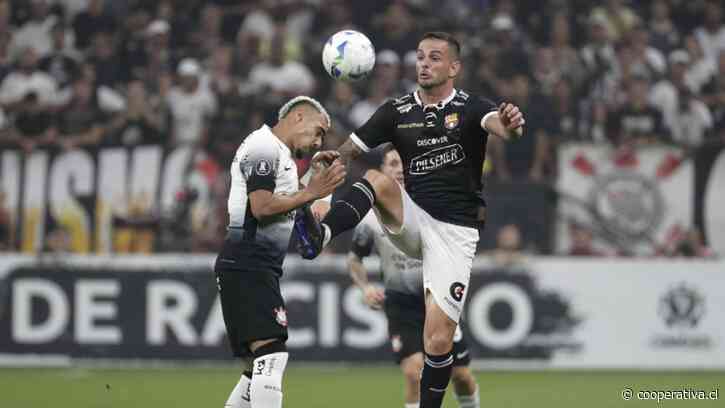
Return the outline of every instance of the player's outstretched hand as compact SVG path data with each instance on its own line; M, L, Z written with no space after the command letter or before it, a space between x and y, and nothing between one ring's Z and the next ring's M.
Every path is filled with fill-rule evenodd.
M525 121L522 113L517 106L510 103L502 103L498 109L499 117L501 122L504 126L507 131L513 131L518 129L524 125Z
M364 303L374 310L378 310L382 309L384 303L385 295L383 289L372 284L368 284L363 291L363 297Z
M311 161L312 166L317 169L324 167L330 166L336 159L340 157L340 153L338 151L330 150L320 151L314 154Z
M316 199L323 198L330 194L341 185L345 181L346 171L344 165L338 160L334 160L331 165L316 173L312 176L306 190Z

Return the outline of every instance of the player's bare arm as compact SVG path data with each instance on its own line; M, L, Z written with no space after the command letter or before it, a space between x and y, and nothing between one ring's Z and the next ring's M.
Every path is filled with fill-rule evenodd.
M340 147L338 151L340 155L339 159L347 166L351 163L350 162L360 156L363 152L349 137Z
M516 105L509 103L502 103L496 112L484 116L481 122L481 127L485 130L505 140L510 140L522 136L523 132L523 126L525 122L523 114Z
M362 290L364 303L373 309L378 310L382 308L385 297L384 292L382 289L370 284L367 277L367 271L363 263L363 259L353 252L349 252L347 257L349 273L356 286Z
M334 162L331 166L323 169L312 176L309 183L306 188L292 195L286 195L274 194L267 190L257 190L249 194L250 205L252 214L255 218L259 219L285 213L317 199L322 198L330 194L343 183L346 175L345 167L339 162Z

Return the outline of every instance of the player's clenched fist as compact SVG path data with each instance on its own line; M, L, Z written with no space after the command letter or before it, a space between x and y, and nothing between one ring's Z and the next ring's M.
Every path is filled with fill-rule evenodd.
M522 113L517 106L510 103L501 103L498 109L499 118L507 131L515 131L521 128L525 124L525 120Z

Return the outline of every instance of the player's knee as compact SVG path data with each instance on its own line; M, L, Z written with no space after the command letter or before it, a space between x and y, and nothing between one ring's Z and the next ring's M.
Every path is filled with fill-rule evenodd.
M288 355L285 344L281 341L276 341L260 347L254 352L254 358L252 368L252 379L250 389L250 395L253 406L276 407L281 407L282 397L282 379L288 358Z
M448 336L444 333L438 331L425 336L424 341L424 345L426 353L433 355L440 355L445 354L451 351L453 346L453 341L452 337Z
M468 367L462 366L458 366L453 368L451 376L451 380L457 384L465 385L469 385L469 384L473 379L472 375Z
M406 382L409 387L415 388L419 386L423 364L422 360L422 356L416 357L418 355L414 355L407 358L401 366L402 372Z

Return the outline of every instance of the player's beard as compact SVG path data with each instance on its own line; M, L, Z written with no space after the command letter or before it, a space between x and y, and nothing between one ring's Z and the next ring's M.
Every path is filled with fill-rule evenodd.
M439 86L443 84L447 81L447 78L432 78L427 81L428 82L423 82L419 79L418 81L418 85L423 89L428 90Z

